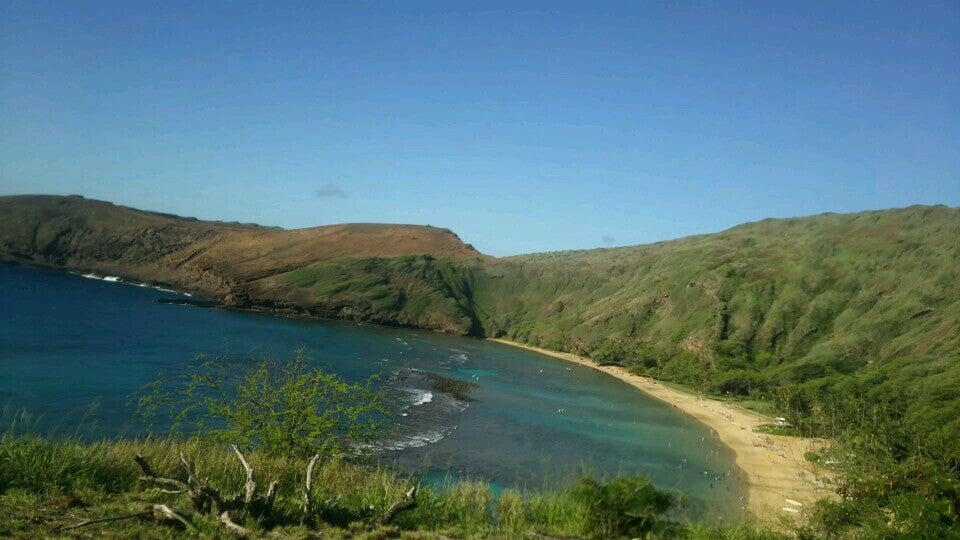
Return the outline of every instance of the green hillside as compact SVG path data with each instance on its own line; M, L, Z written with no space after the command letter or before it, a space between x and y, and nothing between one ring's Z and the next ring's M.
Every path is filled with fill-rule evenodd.
M784 387L821 390L868 381L869 392L899 397L940 435L960 434L960 278L960 210L943 207L913 207L905 209L756 222L718 233L635 247L527 255L492 261L440 259L425 255L324 261L250 284L251 297L316 315L440 329L456 333L505 338L550 349L591 356L599 361L619 361L638 371L717 392L762 396Z

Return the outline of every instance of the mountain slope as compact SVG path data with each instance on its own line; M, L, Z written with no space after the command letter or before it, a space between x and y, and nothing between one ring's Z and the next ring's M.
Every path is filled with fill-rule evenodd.
M642 372L715 391L770 396L783 389L852 398L858 392L895 404L912 420L946 440L960 440L960 270L960 209L941 207L912 207L904 209L757 222L714 234L637 247L529 255L509 259L500 279L487 279L474 296L487 333L553 349L589 355L600 361L621 361ZM810 409L810 401L796 401L797 409Z
M947 438L960 434L960 287L960 210L943 207L912 207L904 209L757 222L719 233L636 247L527 255L508 259L455 261L417 255L394 260L354 258L325 261L253 283L253 298L276 298L314 314L421 326L433 316L443 316L449 327L479 336L504 337L520 342L626 364L636 371L714 391L766 397L782 388L809 389L817 393L865 392L899 401L912 418Z
M117 275L130 279L162 283L221 299L245 283L320 261L346 257L393 256L415 253L427 253L455 260L481 256L473 248L464 244L450 230L408 225L353 224L290 230L235 223L212 222L136 210L79 197L31 196L0 197L0 261L49 266Z
M538 286L557 306L530 317L531 334L514 336L569 348L577 345L557 343L600 336L675 345L711 361L717 356L764 356L769 363L789 359L799 364L815 363L840 372L855 370L873 360L889 359L905 354L937 355L960 352L960 294L955 285L960 277L960 210L941 207L912 207L907 209L760 222L736 227L725 232L638 247L522 256L509 261L541 276ZM797 371L784 374L804 378L804 373ZM496 306L491 313L502 313L504 309ZM544 305L533 297L528 303Z

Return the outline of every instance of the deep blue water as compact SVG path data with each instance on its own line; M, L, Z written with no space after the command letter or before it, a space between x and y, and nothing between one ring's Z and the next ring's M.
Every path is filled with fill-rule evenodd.
M436 391L416 373L390 385L399 399L394 418L399 424L396 434L383 442L376 458L398 469L435 478L446 476L484 479L500 486L535 487L564 485L585 469L599 475L644 474L661 487L680 491L689 496L692 515L738 516L742 489L731 452L714 438L708 428L622 382L591 369L497 343L410 330L337 322L306 320L159 303L155 300L175 294L127 284L106 282L55 271L0 265L0 403L9 413L22 408L34 415L33 430L92 438L142 435L146 429L134 419L130 397L160 374L177 374L192 368L196 354L223 355L236 362L259 354L286 357L302 346L313 361L349 380L359 380L379 373L386 382L414 368L476 383L470 404Z

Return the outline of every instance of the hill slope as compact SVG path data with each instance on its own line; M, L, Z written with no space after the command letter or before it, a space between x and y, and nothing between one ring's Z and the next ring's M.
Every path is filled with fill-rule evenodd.
M48 266L116 275L129 279L161 283L222 299L245 283L319 261L348 257L395 256L413 253L427 253L440 257L459 259L481 256L473 248L464 244L450 230L408 225L353 224L290 230L235 223L211 222L137 210L79 197L14 196L0 198L0 261Z
M805 390L825 398L852 399L859 391L896 404L908 417L947 439L960 440L960 267L960 210L943 207L914 207L896 210L766 221L739 226L725 232L638 247L532 255L512 258L501 279L488 279L476 296L486 332L552 349L589 355L600 361L623 361L638 371L719 392L768 396L780 389ZM793 400L800 414L814 414L810 400Z
M379 322L413 324L440 313L453 327L478 336L502 337L532 345L626 364L636 371L714 391L762 397L782 388L807 389L821 395L833 392L865 392L898 400L910 416L942 434L960 435L960 287L960 210L943 207L913 207L905 209L758 222L736 227L725 232L636 247L528 255L499 260L451 260L422 256L382 259L349 258L326 261L251 283L251 297L276 299L320 316L350 316ZM810 403L794 400L797 409L810 408Z

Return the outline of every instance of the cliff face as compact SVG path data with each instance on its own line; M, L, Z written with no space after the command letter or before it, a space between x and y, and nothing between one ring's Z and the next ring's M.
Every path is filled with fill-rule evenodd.
M142 211L78 197L36 196L0 197L0 261L117 275L126 279L164 284L217 299L243 299L250 282L322 261L348 257L391 257L415 253L425 253L452 259L479 257L479 253L445 229L405 225L353 224L290 230L235 223L212 222Z

